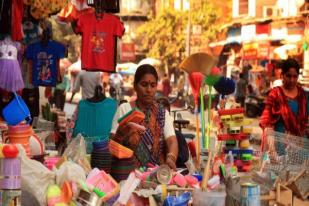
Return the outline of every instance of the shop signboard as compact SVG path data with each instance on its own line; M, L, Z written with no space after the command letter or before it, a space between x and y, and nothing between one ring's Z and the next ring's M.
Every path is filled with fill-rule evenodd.
M269 42L259 42L258 45L258 58L261 59L268 59L270 54L270 46Z
M287 26L287 31L288 35L304 35L305 27L305 23L303 22L297 22L295 23L288 23Z
M282 24L277 24L273 23L275 24L271 24L271 36L273 40L281 40L286 38L287 36L287 28L285 24L284 25Z
M135 44L133 43L121 43L121 61L123 62L130 61L134 61L136 60L135 49Z
M248 60L250 60L257 59L258 55L258 43L256 42L252 42L254 43L244 43L243 46L243 59Z
M241 28L241 37L242 41L250 41L254 39L256 35L256 25L254 24L250 24L252 25L243 25Z

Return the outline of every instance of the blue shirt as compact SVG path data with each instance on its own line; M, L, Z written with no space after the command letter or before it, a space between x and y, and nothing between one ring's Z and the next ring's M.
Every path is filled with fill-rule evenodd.
M65 47L63 44L50 40L44 48L40 41L31 44L27 47L26 52L26 58L32 60L32 82L34 86L56 86L58 69L58 63L59 59L65 57Z

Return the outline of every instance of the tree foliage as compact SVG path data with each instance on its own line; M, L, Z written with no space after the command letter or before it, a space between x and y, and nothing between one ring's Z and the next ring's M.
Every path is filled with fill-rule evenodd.
M147 52L147 56L159 59L169 68L175 68L185 56L186 44L187 28L189 16L189 11L180 11L172 9L166 9L158 13L156 17L150 17L150 20L138 28L137 35L141 40L143 49ZM198 44L199 43L201 47L211 41L215 39L219 26L216 22L219 17L219 11L210 4L203 3L200 7L191 9L191 25L200 25L201 29L201 32Z

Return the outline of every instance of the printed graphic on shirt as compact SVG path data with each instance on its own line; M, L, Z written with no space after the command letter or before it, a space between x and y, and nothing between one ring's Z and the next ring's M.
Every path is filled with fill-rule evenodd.
M92 52L98 53L102 53L106 51L105 47L104 49L104 44L105 38L107 34L104 32L93 32L93 34L91 40L91 44Z
M51 84L53 81L51 70L51 67L50 67L53 63L53 55L49 55L45 52L39 52L37 55L38 62L37 63L37 67L38 73L37 80L41 81L42 84Z

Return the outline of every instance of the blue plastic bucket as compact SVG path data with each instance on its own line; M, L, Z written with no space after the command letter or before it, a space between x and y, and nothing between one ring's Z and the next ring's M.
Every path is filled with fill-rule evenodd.
M31 117L30 112L27 106L21 97L14 92L15 97L14 98L3 110L2 113L4 120L6 121L8 125L10 125L14 126L25 120L27 121L27 124L29 124L31 120Z

